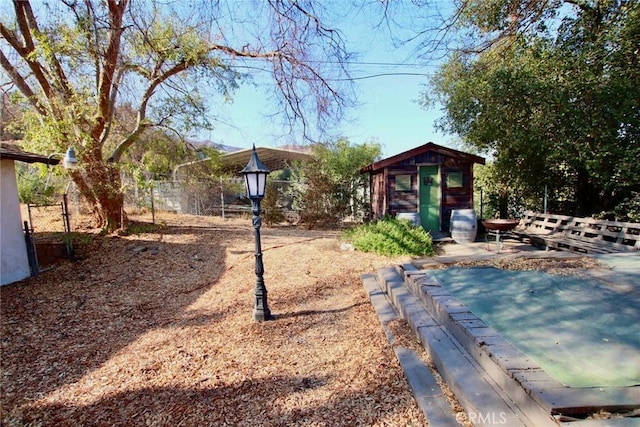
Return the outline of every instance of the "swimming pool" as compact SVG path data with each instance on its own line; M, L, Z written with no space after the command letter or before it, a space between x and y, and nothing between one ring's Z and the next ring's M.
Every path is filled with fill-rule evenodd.
M465 268L452 267L444 270L430 270L428 275L439 282L439 284L509 342L532 359L547 373L566 386L581 387L631 386L640 384L640 334L637 329L640 322L640 287L594 277L561 276L538 271L506 271L491 267Z

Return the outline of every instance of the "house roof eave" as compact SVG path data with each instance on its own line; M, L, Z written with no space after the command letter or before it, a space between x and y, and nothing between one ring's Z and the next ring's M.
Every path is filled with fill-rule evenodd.
M19 145L19 141L2 141L0 144L0 160L11 160L29 163L43 163L49 165L57 165L60 161L60 159L49 156L45 156L34 153L24 151Z

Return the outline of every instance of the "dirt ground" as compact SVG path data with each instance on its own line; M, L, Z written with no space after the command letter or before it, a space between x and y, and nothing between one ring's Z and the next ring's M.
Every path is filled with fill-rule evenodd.
M157 217L157 227L139 225L137 233L124 236L85 234L76 245L77 261L65 262L35 278L1 288L2 357L1 412L2 426L129 425L212 426L421 426L426 424L361 284L360 274L406 260L341 250L338 231L317 231L290 227L262 227L262 244L269 305L276 319L262 324L252 321L255 282L253 229L250 220L168 215ZM394 333L407 336L396 342L408 344L412 341L407 325L397 324Z

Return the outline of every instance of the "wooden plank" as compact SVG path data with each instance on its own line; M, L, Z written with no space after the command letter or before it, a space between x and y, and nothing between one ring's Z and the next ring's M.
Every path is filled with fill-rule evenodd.
M567 387L563 388L547 387L536 390L532 390L532 397L537 400L545 402L545 406L554 412L569 415L583 414L601 410L613 412L634 410L638 408L638 391L637 387L595 387L575 388Z
M585 253L602 253L623 252L640 250L640 224L575 217L553 214L544 214L527 211L521 224L512 232L521 239L528 239L533 244L540 242L550 248Z

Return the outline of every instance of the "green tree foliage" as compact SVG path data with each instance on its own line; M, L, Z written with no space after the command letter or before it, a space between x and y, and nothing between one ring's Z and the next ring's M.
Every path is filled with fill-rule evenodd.
M445 106L445 115L439 125L443 130L460 135L466 143L493 155L494 161L491 177L504 190L523 192L524 204L542 200L545 184L549 192L549 209L585 215L616 211L616 207L640 190L640 143L640 69L638 50L640 43L640 1L532 2L493 0L469 3L466 8L464 26L473 31L476 49L460 51L453 55L432 80L431 93L424 93L425 102L434 96Z
M33 2L26 0L13 0L12 6L3 2L0 20L0 65L4 71L1 84L12 83L12 95L24 113L20 117L21 133L33 151L45 153L64 152L68 146L75 146L80 164L70 175L87 202L92 206L96 225L108 230L119 228L124 215L120 166L127 152L144 141L144 136L153 128L185 137L198 129L214 126L208 108L231 100L235 89L248 78L244 73L255 68L266 69L273 80L273 92L283 117L292 127L299 124L308 138L307 130L337 118L346 102L342 85L347 84L345 62L347 55L340 33L324 22L328 12L311 1L219 1L155 2L144 0L104 0ZM119 114L127 105L134 120L129 122ZM148 142L154 144L160 139L152 138Z
M152 127L137 137L136 143L131 145L121 157L122 168L127 174L135 177L142 176L146 179L166 179L170 178L175 167L181 164L198 159L198 151L177 134L162 127ZM116 142L125 139L136 127L137 115L134 107L128 103L116 107L110 133L114 137L111 142L106 145L107 151L114 149Z
M57 202L56 198L61 192L58 182L53 177L52 169L42 165L34 165L17 162L16 167L19 201L23 203L43 205L50 204Z
M361 168L380 158L381 148L378 143L352 144L346 139L342 138L333 143L313 145L314 161L295 166L292 171L292 178L293 184L291 188L294 199L294 208L301 211L301 221L310 225L329 224L333 225L348 217L359 219L368 211L368 177L359 173Z

